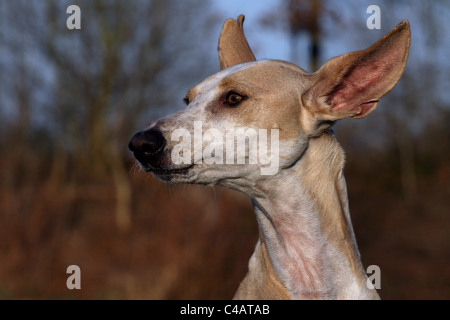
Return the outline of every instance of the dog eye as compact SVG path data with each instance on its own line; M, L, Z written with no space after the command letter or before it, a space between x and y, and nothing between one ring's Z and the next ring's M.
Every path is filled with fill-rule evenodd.
M245 98L245 97L238 94L234 92L229 92L226 97L226 103L230 106L236 106L240 104Z

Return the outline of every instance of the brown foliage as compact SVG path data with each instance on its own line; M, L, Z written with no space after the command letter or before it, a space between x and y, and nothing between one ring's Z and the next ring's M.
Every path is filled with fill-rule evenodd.
M134 167L128 170L133 192L132 205L132 226L128 233L119 232L115 220L115 192L110 178L69 177L70 165L63 169L56 179L51 174L51 161L36 157L23 157L22 162L14 156L2 156L1 160L0 227L0 298L27 299L33 298L82 299L206 299L231 298L247 269L247 264L257 239L257 227L249 199L233 191L199 186L168 186ZM378 171L367 171L350 157L346 171L352 216L364 265L378 264L382 272L381 297L387 299L450 298L448 261L450 257L448 202L448 183L450 168L447 163L443 164L431 176L421 176L418 182L420 199L409 205L402 200L400 179L394 169L386 166ZM81 266L81 291L66 289L66 267L73 264Z
M115 193L109 177L89 181L51 182L44 175L31 181L30 176L19 178L15 186L2 183L0 207L0 261L0 298L26 299L31 298L115 298L136 299L231 298L241 278L245 275L247 262L256 242L256 227L249 200L234 192L195 186L168 186L134 168L130 176L133 188L133 207L132 226L128 233L122 233L117 229L114 215ZM66 267L72 264L80 265L82 277L82 291L71 291L66 288ZM6 158L2 158L2 167L16 167ZM48 172L44 161L37 164L40 168L36 172Z

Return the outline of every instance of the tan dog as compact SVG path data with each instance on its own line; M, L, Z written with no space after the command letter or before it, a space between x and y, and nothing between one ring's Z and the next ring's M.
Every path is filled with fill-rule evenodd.
M240 285L235 297L239 299L379 299L376 290L367 288L367 278L361 262L350 218L345 180L343 175L344 155L330 128L334 121L348 117L363 118L375 109L380 98L392 89L399 79L406 65L410 40L409 22L403 21L384 37L368 49L350 53L331 59L316 73L310 74L290 63L281 61L256 61L247 43L242 28L244 17L240 16L237 21L229 19L225 22L219 41L219 52L221 71L211 76L190 90L185 98L188 108L154 122L133 137L128 145L143 169L166 181L174 183L191 183L223 186L244 192L252 199L259 227L260 237L250 261L248 274ZM267 162L251 162L251 148L245 148L245 162L224 163L223 159L236 160L235 147L226 148L215 133L225 135L237 128L253 128L253 131L242 131L250 142L259 130L266 129L278 134L271 141L271 158L278 166L269 174L262 174L261 168L267 167ZM204 134L199 145L195 134ZM232 142L236 142L240 134L231 137ZM193 142L189 135L194 135Z

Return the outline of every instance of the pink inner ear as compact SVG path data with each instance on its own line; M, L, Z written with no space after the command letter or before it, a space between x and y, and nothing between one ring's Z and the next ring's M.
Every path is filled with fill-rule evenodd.
M385 60L379 61L367 62L353 67L342 80L338 86L330 93L327 103L331 106L331 111L341 111L339 110L353 111L360 107L364 109L371 109L368 105L372 102L370 100L376 99L380 92L385 89L385 81L381 78L388 72L387 68L390 63ZM362 106L366 104L368 106Z
M310 92L316 99L320 97L318 112L327 113L327 118L338 119L349 117L361 118L371 112L376 106L378 101L395 86L404 70L408 54L410 37L409 24L405 20L372 46L364 50L351 52L329 60L318 72L317 81Z
M361 109L360 112L353 116L353 118L362 118L366 116L370 111L372 111L378 102L379 101L375 101L366 103L360 105Z

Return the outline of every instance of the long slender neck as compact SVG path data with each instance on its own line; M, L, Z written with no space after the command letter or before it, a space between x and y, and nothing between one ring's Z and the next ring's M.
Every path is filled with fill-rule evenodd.
M252 199L260 230L260 240L249 265L249 272L257 273L272 272L271 279L280 285L271 286L272 290L276 287L284 289L289 297L296 299L363 299L378 298L377 292L366 287L366 276L361 263L349 215L346 186L342 171L344 162L344 153L332 135L325 134L321 137L311 140L307 150L301 159L291 168L283 169L277 180L268 180L257 186L260 195ZM257 275L248 274L247 280Z

